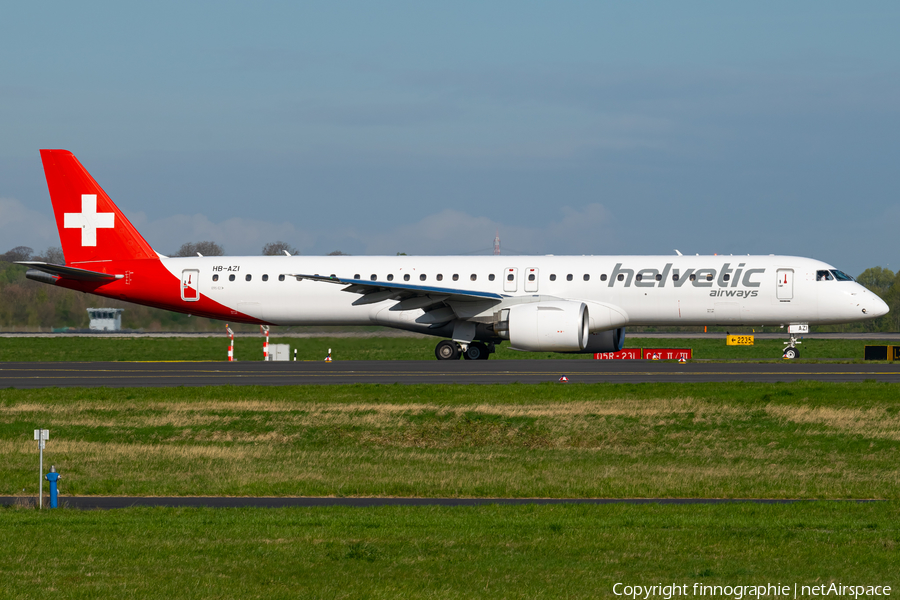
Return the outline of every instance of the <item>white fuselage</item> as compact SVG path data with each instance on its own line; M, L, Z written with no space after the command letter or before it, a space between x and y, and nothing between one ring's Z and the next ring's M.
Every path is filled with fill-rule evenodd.
M429 333L430 322L422 322L423 309L397 310L397 299L354 305L361 295L343 290L348 286L306 279L298 281L295 275L302 274L395 283L474 292L491 292L504 297L500 302L473 303L467 308L473 321L488 322L492 313L504 306L557 299L581 301L608 311L592 311L591 331L631 326L827 324L869 319L888 312L883 301L853 280L823 279L822 271L835 272L832 266L814 259L786 256L498 256L476 257L451 256L205 257L163 258L163 265L179 279L187 271L196 271L199 292L235 311L278 325L381 325ZM595 313L609 315L595 321Z
M498 343L509 341L510 347L531 351L606 353L622 349L625 326L738 325L791 325L790 333L802 332L808 324L842 323L878 317L889 310L882 300L838 270L817 260L786 256L459 256L195 257L169 258L157 254L70 151L42 148L41 155L66 264L26 261L26 277L43 283L160 308L224 320L265 325L380 325L446 337L434 348L437 359L486 359ZM792 339L783 356L794 359L798 355Z

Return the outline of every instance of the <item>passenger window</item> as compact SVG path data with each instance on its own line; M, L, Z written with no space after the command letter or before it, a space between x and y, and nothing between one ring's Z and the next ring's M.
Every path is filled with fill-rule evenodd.
M410 275L408 274L404 274L404 278L403 276L404 281L409 281L410 279Z
M567 281L571 281L573 280L573 276L572 274L568 274L566 278Z
M284 281L285 279L285 275L282 274L278 276L278 280L280 281ZM358 279L359 277L357 276L356 278Z
M454 274L452 277L453 282L454 281L457 281L459 279L459 275L458 274Z
M551 281L555 281L556 280L556 276L555 274L551 274L549 277L550 282Z
M635 277L635 280L639 282L642 281L642 274L638 273Z
M375 281L377 280L377 275L375 274L371 274L370 279L370 280Z
M689 278L689 280L693 282L694 281L696 280L696 274L691 274Z
M264 274L262 277L262 281L268 281L269 276L267 275L269 274Z
M713 276L710 272L710 274L707 274L706 279L707 281L711 281L713 280Z
M621 273L617 275L617 280L620 281L624 281L624 274L621 274Z
M661 281L662 279L662 275L657 273L655 277L656 281Z
M674 281L678 281L679 279L679 275L678 273L674 273L672 277L673 282Z
M590 279L590 275L588 274L584 274L583 279L585 281L589 281Z
M420 274L420 278L419 276L420 281L425 281L426 279L426 275L424 274Z
M477 276L476 274L472 274L470 277L471 282L472 281L476 281L477 280Z
M513 281L514 279L514 275L512 274L508 274L507 276L507 280L509 281Z
M235 281L235 276L236 275L233 274L229 275L229 281Z
M218 281L219 277L219 275L218 274L214 274L212 277L212 281Z
M388 274L387 277L387 281L393 281L394 276L392 275L394 274Z
M495 275L490 273L488 277L489 281L494 281L495 279Z
M535 276L533 273L528 275L528 281L535 281Z
M248 273L245 277L246 282L247 281L251 281L252 276L249 274Z
M358 279L362 278L360 276L360 274L354 274L354 277L353 278L358 280Z
M443 277L443 275L441 274L437 274L436 276L436 280L438 281L442 281Z
M730 280L730 274L724 274L723 279L726 282ZM710 278L711 280L711 277Z
M606 281L607 279L607 275L602 273L600 277L601 281Z

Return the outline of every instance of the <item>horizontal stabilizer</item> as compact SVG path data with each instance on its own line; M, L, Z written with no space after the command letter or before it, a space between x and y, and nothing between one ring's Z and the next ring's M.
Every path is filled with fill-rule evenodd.
M16 261L16 264L21 264L48 274L62 278L82 281L105 282L114 281L118 279L122 279L125 275L117 274L110 274L66 266L34 261Z

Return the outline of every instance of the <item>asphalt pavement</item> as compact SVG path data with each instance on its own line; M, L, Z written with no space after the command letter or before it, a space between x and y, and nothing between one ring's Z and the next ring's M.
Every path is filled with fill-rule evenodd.
M570 383L711 382L786 382L807 380L833 382L865 381L900 382L900 365L883 364L790 363L680 363L667 361L543 360L449 361L360 361L312 362L41 362L0 363L0 388L93 387L160 387L226 385L283 385L368 383L439 384L496 384L558 382L564 375Z

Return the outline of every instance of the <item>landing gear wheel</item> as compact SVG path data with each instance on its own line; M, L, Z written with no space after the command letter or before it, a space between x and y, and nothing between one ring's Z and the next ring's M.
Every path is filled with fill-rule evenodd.
M489 351L486 345L480 342L473 342L468 345L467 351L464 354L464 358L468 360L487 360L489 356Z
M802 343L797 337L794 332L790 332L790 337L788 342L783 342L786 346L783 351L783 358L789 360L799 359L799 350L796 346Z
M439 360L458 360L461 354L459 346L457 343L451 340L443 340L436 345L435 352L436 358Z

